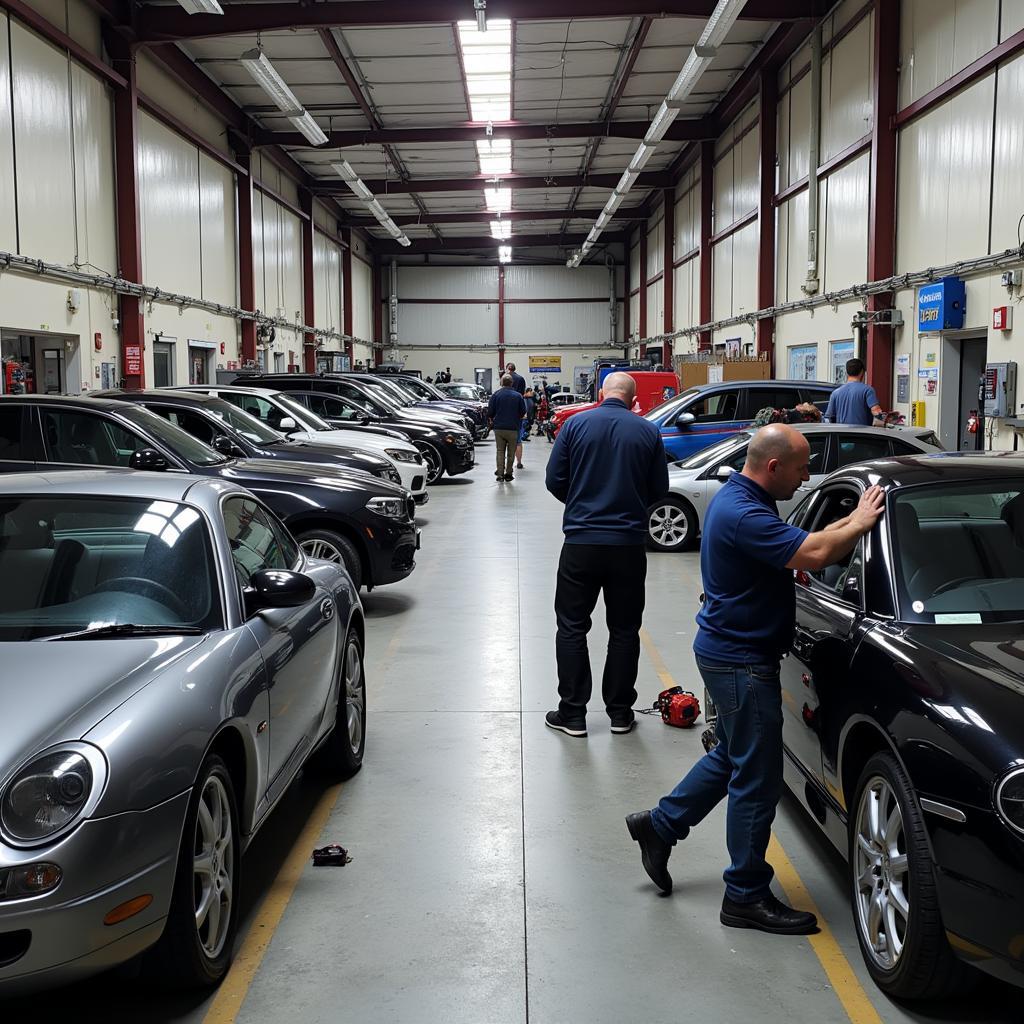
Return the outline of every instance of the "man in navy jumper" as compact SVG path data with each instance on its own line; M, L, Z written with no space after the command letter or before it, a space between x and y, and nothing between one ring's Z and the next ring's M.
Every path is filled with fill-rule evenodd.
M851 514L812 534L782 521L775 502L789 499L809 476L810 449L805 435L782 423L761 427L750 442L743 471L732 475L712 501L705 518L701 547L701 571L705 591L694 647L698 669L717 710L716 745L654 809L627 816L628 833L640 844L643 867L662 892L671 892L672 882L667 865L671 849L724 798L728 797L726 836L731 862L724 875L726 890L719 919L724 925L788 934L806 934L817 928L814 915L787 907L769 890L774 871L765 858L772 824L783 786L783 752L780 659L792 644L795 625L795 592L793 570L818 570L844 559L881 516L885 497L879 486L869 488Z
M525 400L512 386L512 379L508 373L501 378L501 388L490 397L488 408L488 415L494 431L496 446L496 478L500 481L513 481L512 470L515 450L519 440L522 422L526 414Z
M586 712L593 685L586 639L599 594L603 591L609 638L601 691L613 733L629 733L634 725L635 684L640 650L639 634L645 600L647 508L668 491L667 459L657 426L630 411L636 389L635 380L625 373L613 373L604 381L602 405L568 419L556 439L546 470L546 488L565 505L563 520L564 543L559 563L555 601L559 708L546 714L546 725L574 737L586 736Z

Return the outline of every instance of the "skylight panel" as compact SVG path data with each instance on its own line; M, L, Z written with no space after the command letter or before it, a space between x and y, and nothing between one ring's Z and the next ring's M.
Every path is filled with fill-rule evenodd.
M507 212L511 210L512 203L511 189L505 188L489 188L485 190L485 197L487 209L492 212Z
M492 237L501 240L507 240L511 234L511 223L498 219L490 222L491 231Z
M476 143L481 173L489 175L500 175L510 173L512 169L511 162L512 158L511 147L511 140L490 138Z

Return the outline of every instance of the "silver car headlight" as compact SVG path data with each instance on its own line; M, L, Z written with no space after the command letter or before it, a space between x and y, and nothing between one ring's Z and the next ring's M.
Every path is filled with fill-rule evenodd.
M392 518L399 519L404 517L406 506L404 499L396 498L375 497L366 502L366 508L388 518Z
M398 449L386 449L385 454L396 462L409 463L415 463L419 461L418 453L414 451L409 451Z
M102 793L106 777L106 762L99 750L88 744L76 742L63 745L39 755L22 765L5 784L0 801L0 834L14 845L35 845L49 841L69 830L85 815L94 809Z
M1000 815L1017 833L1024 833L1024 768L1017 768L1006 775L998 784L995 795L995 804Z

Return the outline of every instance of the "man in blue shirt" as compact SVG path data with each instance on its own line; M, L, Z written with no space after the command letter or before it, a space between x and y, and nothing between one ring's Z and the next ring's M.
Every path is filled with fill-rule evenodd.
M703 525L701 568L705 591L694 648L698 670L718 711L717 744L653 810L630 814L626 820L631 837L640 844L643 867L664 893L673 889L667 865L671 849L727 795L727 841L731 862L724 875L726 886L720 917L722 924L787 934L806 934L817 928L814 915L787 907L769 890L774 871L765 859L772 823L783 786L782 704L778 662L792 644L795 619L794 569L818 570L843 559L875 524L882 511L885 496L879 487L869 488L852 514L811 535L780 520L775 502L789 499L809 476L809 446L805 436L786 424L772 424L759 429L750 443L743 472L732 475L712 501Z
M831 393L824 419L828 422L855 425L870 426L883 419L883 412L874 389L864 382L865 368L864 363L859 358L852 358L846 362L847 382Z
M630 733L635 723L633 708L640 647L639 635L645 601L647 508L668 491L667 459L658 428L630 411L637 384L628 374L615 373L604 381L602 405L568 419L555 441L546 470L546 487L565 507L563 522L564 542L559 562L555 601L559 708L546 714L546 725L573 737L586 737L586 713L593 686L586 638L598 597L603 590L609 638L601 691L613 733Z
M496 478L500 481L513 481L513 465L516 447L519 442L521 425L526 413L526 405L522 395L512 388L512 379L508 373L501 378L501 388L491 395L488 406L488 415L493 428L496 444Z
M525 394L526 384L525 379L516 370L516 364L510 361L506 366L506 373L511 377L513 389L521 395Z

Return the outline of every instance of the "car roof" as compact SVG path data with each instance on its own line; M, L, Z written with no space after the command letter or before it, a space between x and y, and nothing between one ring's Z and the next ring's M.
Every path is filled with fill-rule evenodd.
M787 386L798 388L835 389L838 385L833 382L810 380L774 379L764 380L745 380L723 381L695 385L685 388L683 393L694 391L701 391L724 387L745 389L758 387Z
M155 388L132 391L113 389L100 393L104 396L123 396L132 402L138 398L157 399L187 405L212 405L216 407L222 407L222 400L213 395L197 392L182 391L174 389Z
M124 407L122 402L103 397L114 392L106 391L77 396L61 395L20 394L16 395L0 395L0 400L5 401L28 403L36 405L47 405L94 408L98 406L110 411L122 411Z
M862 434L869 436L887 436L893 434L900 436L916 438L927 435L934 434L934 430L928 427L908 426L896 426L882 427L820 422L811 422L802 424L793 424L794 428L803 433L809 433L834 432L841 431L845 433Z
M252 394L263 396L271 394L289 396L268 384L263 386L232 384L218 384L186 385L169 389L160 389L160 394L173 393L191 395L201 395L207 398L216 398L216 395L209 395L206 389L211 389L219 392L226 391L234 393Z
M1024 478L1024 453L1006 452L937 452L933 454L899 456L846 467L831 476L830 480L853 477L866 483L879 483L883 485L908 486L925 483L988 481L1008 476Z
M0 494L64 494L136 497L148 500L180 501L186 498L198 504L215 503L218 495L225 491L225 481L178 473L148 472L129 469L109 468L64 471L0 474ZM242 489L227 483L227 488L233 491Z

